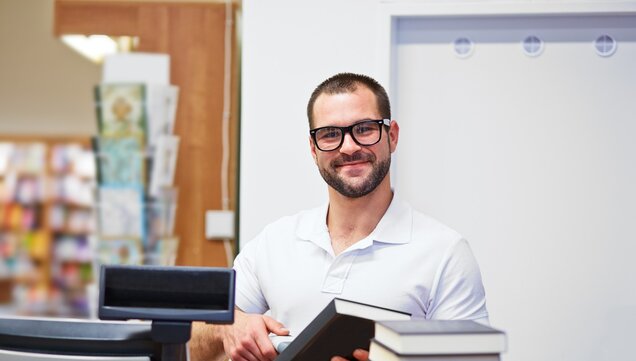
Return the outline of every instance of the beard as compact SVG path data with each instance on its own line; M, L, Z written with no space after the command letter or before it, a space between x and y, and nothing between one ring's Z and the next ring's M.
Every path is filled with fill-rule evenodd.
M377 157L373 154L359 153L355 153L351 155L344 154L340 157L331 161L328 167L319 167L320 174L328 185L344 196L351 198L358 198L367 195L377 188L386 176L390 169L391 159L390 155L385 159L377 161ZM343 164L360 160L367 161L372 164L372 171L360 184L354 185L347 182L337 171L337 167Z

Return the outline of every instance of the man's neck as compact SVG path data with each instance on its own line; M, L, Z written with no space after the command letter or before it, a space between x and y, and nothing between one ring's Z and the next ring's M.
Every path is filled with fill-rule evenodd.
M368 236L375 228L387 210L391 202L393 195L388 178L372 192L362 197L356 198L352 198L346 197L338 193L332 188L329 189L329 207L327 217L327 225L329 230L332 246L336 256L353 244Z

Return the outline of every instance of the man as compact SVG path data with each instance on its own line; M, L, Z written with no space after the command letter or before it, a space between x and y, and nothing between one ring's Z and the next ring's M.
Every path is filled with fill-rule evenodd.
M460 235L436 221L417 212L393 196L389 171L392 153L396 150L399 133L398 123L391 120L389 99L384 89L374 80L364 75L341 73L326 80L312 93L307 110L310 128L309 142L311 153L322 176L328 185L329 202L324 206L284 218L267 226L237 257L234 267L237 273L236 320L232 326L196 326L191 345L191 358L202 360L219 351L221 342L227 356L234 360L273 360L277 355L268 334L296 336L335 296L398 310L429 319L471 319L488 323L484 292L478 266L467 243ZM363 360L369 356L365 350L356 350L354 357ZM262 314L271 311L271 317Z

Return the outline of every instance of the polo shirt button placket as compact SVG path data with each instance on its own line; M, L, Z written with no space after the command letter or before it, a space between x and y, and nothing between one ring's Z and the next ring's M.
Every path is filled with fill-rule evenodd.
M322 291L323 293L340 294L344 291L344 285L356 255L357 251L352 251L348 252L344 252L335 258L327 271L323 284Z

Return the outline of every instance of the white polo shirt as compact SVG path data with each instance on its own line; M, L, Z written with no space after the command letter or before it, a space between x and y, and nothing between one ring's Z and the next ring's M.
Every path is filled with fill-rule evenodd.
M478 265L467 242L456 232L435 220L418 212L395 198L373 232L335 257L326 223L328 205L305 211L281 219L269 225L239 253L235 261L236 279L236 306L248 313L264 313L270 309L273 318L283 323L295 336L335 297L342 298L398 310L429 319L470 319L487 322L485 294Z

